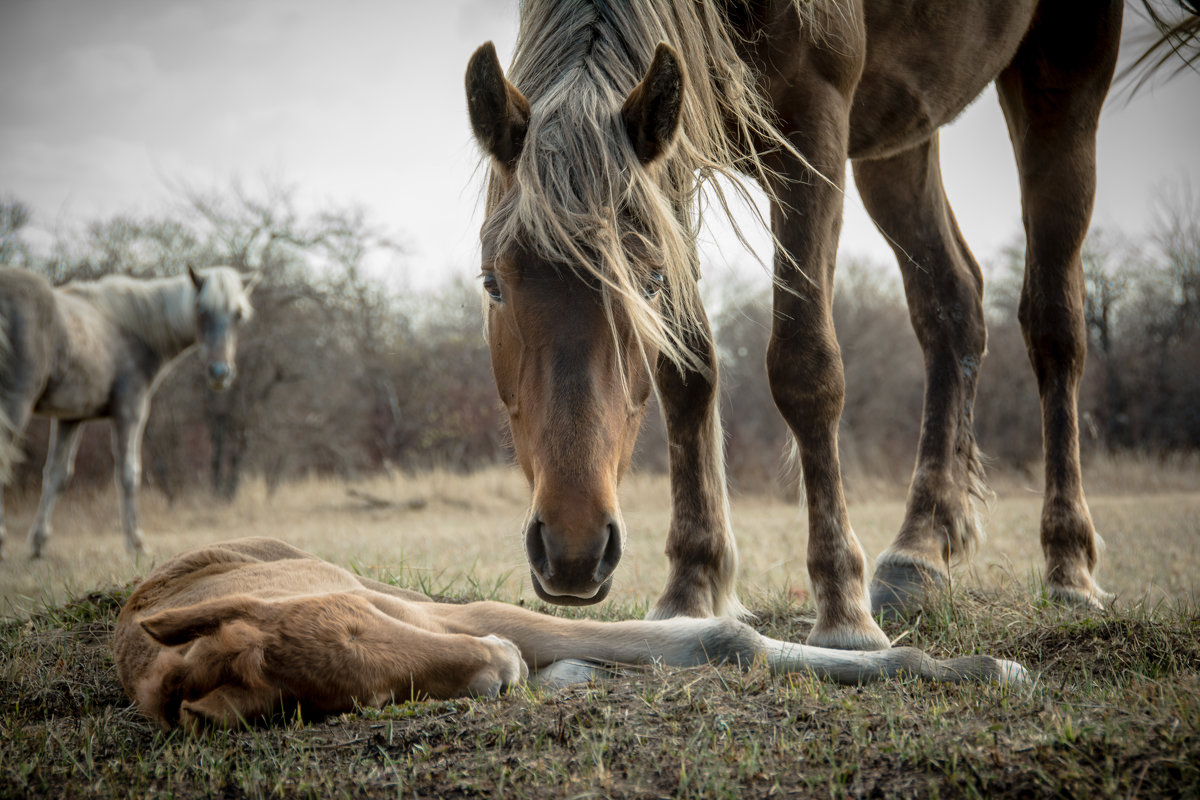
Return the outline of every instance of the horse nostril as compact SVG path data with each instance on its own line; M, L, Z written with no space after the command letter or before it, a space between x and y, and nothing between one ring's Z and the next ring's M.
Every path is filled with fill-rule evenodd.
M596 567L592 577L596 583L602 583L612 575L620 561L622 554L622 534L619 524L616 520L610 520L606 527L607 541L602 555Z
M554 573L549 561L544 537L545 533L544 525L537 514L532 516L526 531L525 543L528 559L533 570L544 578L548 579L552 577Z

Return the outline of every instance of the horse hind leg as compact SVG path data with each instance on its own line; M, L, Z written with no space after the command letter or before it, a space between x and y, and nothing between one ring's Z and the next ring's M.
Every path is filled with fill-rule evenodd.
M865 206L893 247L902 272L912 324L924 354L926 380L920 440L903 523L892 545L878 557L870 592L873 613L898 611L922 601L929 590L944 586L952 560L969 556L982 536L974 502L987 494L973 430L973 406L980 364L986 347L981 270L964 242L944 193L938 157L937 134L922 144L889 158L854 162L854 174Z
M39 558L43 556L46 542L51 532L50 519L59 494L73 476L75 458L81 438L83 426L82 421L54 420L51 424L47 461L44 469L41 497L29 535L29 542L32 558Z
M1015 150L1023 202L1023 220L1027 239L1025 276L1019 306L1019 316L1041 401L1045 480L1040 539L1046 560L1045 585L1051 596L1096 607L1111 597L1094 582L1100 544L1083 493L1079 449L1077 395L1086 357L1085 294L1081 252L1090 219L1095 188L1096 135L1099 116L1114 69L1120 35L1121 3L1113 1L1106 10L1087 17L1089 28L1079 29L1082 18L1063 9L1042 13L1013 62L996 82Z

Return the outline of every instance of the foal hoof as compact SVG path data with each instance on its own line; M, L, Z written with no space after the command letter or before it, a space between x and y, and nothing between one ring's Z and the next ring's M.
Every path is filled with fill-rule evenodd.
M518 648L511 640L495 635L487 635L478 638L490 651L490 661L472 677L467 688L467 694L474 697L495 698L505 693L512 687L526 680L529 672Z
M545 692L554 692L572 686L600 681L611 677L615 674L614 670L600 663L579 659L569 658L559 660L539 670L529 679L531 685Z
M948 579L940 572L914 563L885 563L877 567L870 586L871 612L876 616L882 614L884 618L891 619L902 617L912 610L922 607L928 599L945 591Z

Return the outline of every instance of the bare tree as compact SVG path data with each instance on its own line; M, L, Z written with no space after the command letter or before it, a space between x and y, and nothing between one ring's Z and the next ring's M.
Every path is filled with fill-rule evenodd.
M1128 250L1110 242L1104 234L1092 234L1085 247L1083 257L1086 292L1085 305L1085 320L1089 333L1091 364L1097 364L1102 372L1103 393L1096 413L1088 417L1100 419L1101 435L1106 446L1111 449L1126 447L1130 444L1127 402L1122 360L1118 351L1117 316L1124 301L1129 287L1129 275L1125 267Z

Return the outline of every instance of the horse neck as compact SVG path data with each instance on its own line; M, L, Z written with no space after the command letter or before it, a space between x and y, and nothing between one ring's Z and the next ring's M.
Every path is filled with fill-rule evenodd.
M195 295L187 276L141 280L119 277L111 277L94 283L73 285L68 288L85 299L116 322L121 328L136 337L165 362L173 359L197 342L196 329Z
M158 310L158 315L148 314L145 318L142 338L165 360L172 360L197 342L197 325L194 289L186 275L147 282L147 291L155 298L150 308Z

